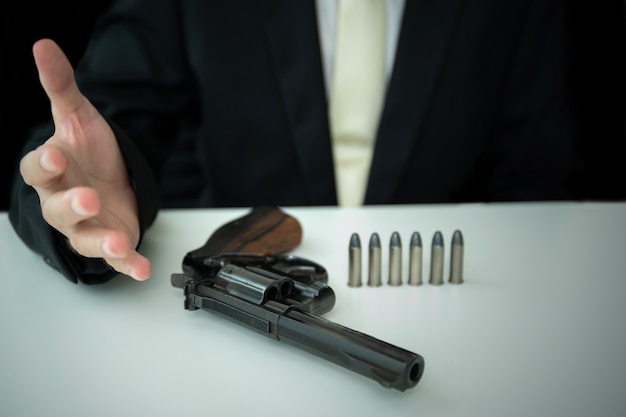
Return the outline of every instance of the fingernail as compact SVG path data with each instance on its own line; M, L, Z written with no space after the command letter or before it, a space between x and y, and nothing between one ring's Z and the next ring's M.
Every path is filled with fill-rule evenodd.
M106 256L110 257L114 257L116 256L112 250L108 242L107 240L103 241L101 247Z
M79 200L77 196L72 196L71 199L71 207L74 212L79 215L84 216L88 216L90 213L81 205Z
M48 152L44 151L40 157L40 165L45 171L50 172L54 172L56 171L56 167L52 164L48 157Z
M128 267L128 276L129 276L133 279L137 281L141 281L141 280L137 278L134 268L130 267L129 269Z
M128 275L132 278L137 281L144 281L150 278L148 277L150 276L142 277L138 276L138 275L133 267L129 268Z

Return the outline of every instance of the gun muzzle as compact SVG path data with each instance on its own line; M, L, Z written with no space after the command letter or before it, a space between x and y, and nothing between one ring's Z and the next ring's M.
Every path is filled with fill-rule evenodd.
M277 336L278 340L285 342L378 382L385 387L404 391L415 386L421 378L424 371L424 360L422 356L380 340L366 334L348 328L320 317L297 310L290 310L279 317L277 325Z

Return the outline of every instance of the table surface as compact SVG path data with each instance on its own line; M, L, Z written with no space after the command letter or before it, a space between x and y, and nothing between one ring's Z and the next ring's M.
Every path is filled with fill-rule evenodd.
M376 382L295 348L254 333L212 313L184 310L182 291L170 285L170 274L180 271L184 253L202 245L217 227L249 212L245 209L163 210L145 238L142 251L153 260L153 277L143 284L122 276L100 286L72 285L19 242L5 213L0 213L0 260L3 280L0 295L0 416L167 416L180 415L336 416L425 415L450 416L623 416L626 409L626 203L514 203L453 205L386 206L357 209L319 208L283 208L302 222L304 241L293 253L319 262L327 268L338 302L325 318L423 355L426 364L423 378L415 388L402 392L381 387ZM424 286L347 287L349 235L358 232L366 249L370 234L377 231L383 242L383 278L386 283L388 240L393 231L399 232L404 244L403 269L406 280L408 264L407 247L411 233L419 230L424 244ZM465 240L464 284L429 285L430 241L435 231L442 231L445 241L445 277L449 272L450 239L455 229L462 230ZM367 250L363 251L364 276L367 280Z

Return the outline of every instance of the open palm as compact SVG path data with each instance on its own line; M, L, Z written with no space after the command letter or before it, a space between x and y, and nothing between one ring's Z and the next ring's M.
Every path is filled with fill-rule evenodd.
M34 44L33 51L42 85L50 100L55 129L55 134L40 147L26 155L21 162L20 169L25 182L36 190L40 198L43 216L49 224L67 237L74 250L86 257L104 258L110 266L119 271L140 280L148 278L150 274L150 262L135 251L139 238L139 226L135 194L128 180L126 167L116 139L108 123L77 87L71 65L62 51L53 41L45 39Z

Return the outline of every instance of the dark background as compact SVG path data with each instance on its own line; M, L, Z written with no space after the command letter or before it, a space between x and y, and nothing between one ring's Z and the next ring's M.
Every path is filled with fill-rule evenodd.
M8 210L12 178L19 162L18 155L22 148L25 137L32 126L45 121L51 117L48 99L39 83L38 76L32 55L32 46L35 41L42 38L53 38L62 48L75 67L82 55L94 24L100 14L111 4L111 0L92 0L77 2L64 0L43 2L39 1L23 1L15 2L10 0L0 7L0 29L2 33L0 41L0 180L0 211Z
M572 93L571 98L578 129L578 140L587 165L577 184L578 198L586 200L626 200L626 91L624 79L626 75L626 54L625 9L623 0L606 0L597 3L573 2L568 3L569 49L570 56L568 79ZM47 37L54 39L66 53L74 66L82 55L93 26L98 17L112 1L93 0L76 5L66 1L46 2L23 2L1 7L0 92L1 103L0 128L0 211L9 209L11 179L18 163L18 156L27 132L32 126L49 118L49 103L39 83L31 51L32 44L40 38Z

